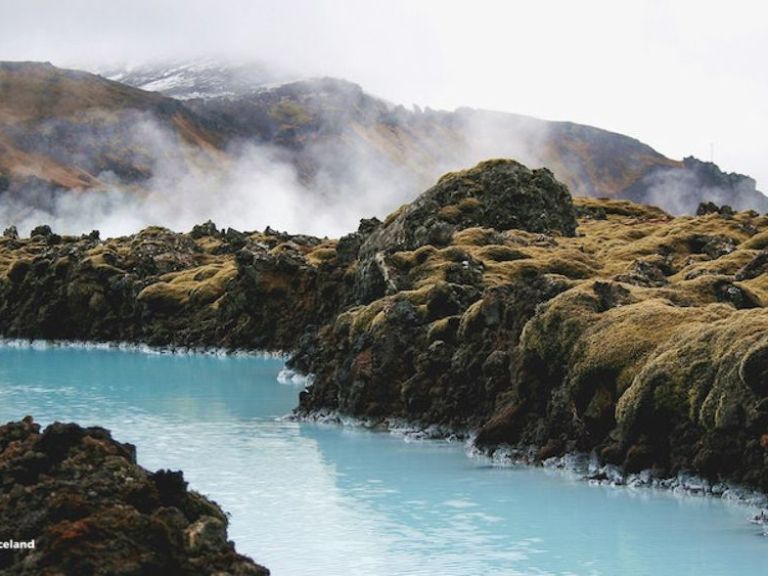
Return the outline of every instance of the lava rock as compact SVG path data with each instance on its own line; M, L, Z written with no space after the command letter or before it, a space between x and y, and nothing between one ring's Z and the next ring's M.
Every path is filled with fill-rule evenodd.
M41 433L39 425L29 417L0 427L0 541L35 542L34 549L0 550L0 576L30 576L42 574L90 574L96 576L133 576L141 574L190 576L228 574L243 576L267 576L269 571L236 551L227 538L227 517L218 506L197 493L188 491L182 473L163 471L153 474L136 465L134 447L114 441L107 430L100 428L83 428L75 424L53 423ZM19 478L27 479L21 488Z
M426 244L445 245L455 230L473 227L486 227L498 230L518 229L534 232L558 233L572 237L576 230L576 215L569 192L547 169L532 170L513 160L493 160L480 163L470 170L446 174L438 183L400 211L393 219L374 230L361 249L362 257L370 256L382 250L413 250Z
M768 273L768 250L763 250L747 264L736 273L735 278L738 281L750 280L756 278L761 275Z
M211 237L215 237L219 235L219 232L216 224L209 220L205 222L205 223L193 226L190 236L194 239L196 239L208 236Z

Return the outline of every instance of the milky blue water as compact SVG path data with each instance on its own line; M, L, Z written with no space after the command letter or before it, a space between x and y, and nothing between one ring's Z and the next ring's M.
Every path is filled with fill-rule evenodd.
M461 443L405 441L392 435L280 419L295 405L299 387L277 383L280 360L161 355L122 351L52 348L41 350L0 346L0 420L6 421L32 414L41 424L57 420L109 427L117 439L137 444L139 461L144 467L183 469L192 487L216 500L232 515L230 533L240 551L269 566L276 576L306 575L373 576L407 575L464 576L497 575L640 575L743 576L768 574L768 540L748 521L749 509L710 498L673 496L662 492L593 486L559 473L523 467L493 467L484 460L468 458Z

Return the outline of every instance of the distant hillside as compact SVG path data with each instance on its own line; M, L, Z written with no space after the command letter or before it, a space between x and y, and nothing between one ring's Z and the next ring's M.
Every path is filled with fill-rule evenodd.
M368 95L358 85L335 79L308 80L273 86L288 76L261 65L225 64L211 60L150 65L112 72L114 79L148 90L157 90L169 96L195 100L188 105L234 136L278 143L298 153L297 161L305 177L324 168L339 176L344 167L329 165L318 166L312 161L317 143L333 149L335 158L361 155L384 165L395 173L416 178L411 192L415 193L444 172L491 157L514 157L529 164L547 166L578 195L618 197L660 205L674 213L693 213L701 200L729 203L740 209L768 210L768 198L756 191L753 179L737 174L723 174L715 165L702 163L692 158L681 161L671 160L636 139L592 127L566 122L552 122L519 115L462 108L454 112L410 111Z
M182 60L163 61L139 66L113 66L100 69L96 72L103 77L148 91L160 92L165 95L182 100L197 98L230 97L244 95L274 84L287 82L290 76L259 63L223 63L215 59L199 59L190 61Z
M150 177L159 157L172 152L189 162L214 159L222 140L203 128L199 119L179 102L156 93L143 91L85 72L59 69L48 63L0 63L0 172L4 177L4 194L44 203L45 197L58 190L103 190L117 183L121 186L139 185Z
M691 159L682 162L669 159L636 139L588 126L565 122L552 122L519 115L462 108L454 112L404 109L369 95L358 86L342 80L324 79L295 82L234 97L200 99L188 102L189 107L229 136L275 143L290 151L304 178L312 179L318 172L339 179L347 177L352 164L372 164L381 173L410 188L399 200L404 201L444 172L493 157L511 157L534 166L547 166L578 195L623 198L658 205L676 214L694 212L701 201L710 200L730 204L739 209L768 210L768 198L756 190L754 180L738 174L723 174L716 166Z
M43 63L0 63L0 226L56 217L67 191L120 193L120 199L88 207L95 227L101 214L123 208L126 196L141 204L141 213L132 217L140 224L161 223L178 227L209 218L208 214L226 205L228 211L209 214L223 221L244 215L256 192L283 199L282 211L321 210L342 229L368 213L382 216L407 201L443 173L493 157L512 157L534 167L546 166L577 195L620 198L657 205L674 214L693 213L702 200L768 212L768 199L756 190L754 180L738 174L724 174L716 165L689 158L682 161L671 160L636 139L584 125L546 121L519 115L462 108L452 112L403 108L370 95L353 83L334 79L316 79L273 85L277 75L258 67L219 67L210 63L151 67L111 72L120 82L85 72L61 69ZM166 205L165 213L154 210L158 202ZM69 211L78 211L77 204L67 203Z

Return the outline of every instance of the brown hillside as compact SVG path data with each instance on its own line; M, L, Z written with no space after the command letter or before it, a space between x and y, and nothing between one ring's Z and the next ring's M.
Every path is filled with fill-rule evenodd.
M144 91L85 72L61 69L46 63L15 62L0 64L0 172L9 178L11 191L22 195L31 188L45 186L55 189L104 189L99 174L108 172L117 175L127 186L151 177L153 164L159 152L137 128L151 123L172 142L186 162L193 164L220 160L221 139L204 127L199 119L177 102L160 94Z

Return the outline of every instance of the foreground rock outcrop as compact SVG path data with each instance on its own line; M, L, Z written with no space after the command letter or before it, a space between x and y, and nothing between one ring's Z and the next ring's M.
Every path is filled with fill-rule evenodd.
M29 418L0 426L0 542L35 542L34 549L0 549L0 574L11 576L79 575L130 576L198 576L202 575L267 576L269 571L236 552L232 543L227 541L227 518L218 506L197 493L188 491L181 472L161 471L151 473L136 465L134 446L113 441L109 432L101 428L82 428L74 424L52 424L43 431Z
M629 471L653 467L661 476L688 469L709 477L735 480L768 489L768 216L704 204L698 216L672 217L661 210L621 200L572 199L548 170L530 170L514 161L492 161L444 177L431 189L384 220L363 220L358 230L337 240L264 232L219 231L211 222L183 235L154 227L131 237L101 241L96 235L66 239L42 227L28 240L9 232L0 241L0 332L6 336L143 341L161 345L275 349L292 351L291 367L315 374L314 384L301 394L299 413L337 412L380 421L399 417L421 425L478 430L477 443L491 451L502 444L536 446L541 459L574 451L595 451L604 462L621 465Z
M575 200L580 217L578 235L528 232L469 219L451 231L450 240L413 246L392 242L392 249L378 253L389 289L377 299L349 307L318 331L291 360L297 367L316 374L314 384L301 397L300 412L335 411L371 419L400 418L425 425L478 429L477 444L491 451L503 444L539 447L539 459L574 451L596 451L603 462L622 465L629 472L652 467L662 476L690 469L711 478L724 477L768 489L768 279L765 252L768 247L768 217L722 209L696 217L672 218L660 210L622 201ZM478 170L496 170L487 163Z
M341 284L322 263L335 253L330 243L306 236L290 236L269 230L263 233L244 233L233 229L219 230L211 222L197 227L189 234L178 234L159 227L148 228L135 235L102 241L97 232L79 237L59 236L43 225L33 230L30 239L20 239L12 228L0 240L0 269L5 273L0 283L0 332L6 337L146 342L150 344L181 346L216 346L232 348L291 349L298 331L335 303L317 301L326 274L334 285Z

